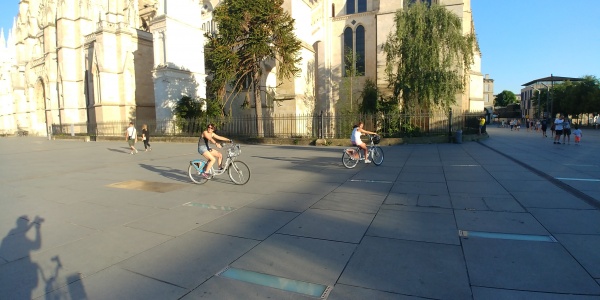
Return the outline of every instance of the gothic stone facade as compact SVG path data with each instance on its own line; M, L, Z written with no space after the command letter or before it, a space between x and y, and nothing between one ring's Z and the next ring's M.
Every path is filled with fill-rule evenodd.
M206 75L204 61L204 33L216 30L211 13L220 1L213 0L21 0L17 18L5 41L4 33L0 33L0 131L11 132L20 127L38 135L46 135L51 124L96 123L115 121L170 119L175 102L183 96L206 98ZM280 83L276 78L276 67L263 74L262 115L283 114L303 114L317 112L334 112L342 106L355 105L366 78L373 79L384 93L388 90L384 74L385 60L381 47L393 27L395 10L402 9L403 1L365 0L286 0L284 6L296 21L295 33L302 42L300 75ZM474 110L483 112L483 80L480 70L480 56L477 52L466 90L457 97L456 111ZM463 33L474 32L469 0L437 0L463 19ZM254 109L244 109L243 103L249 101L246 92L227 98L226 110L235 115L253 114ZM345 75L344 48L349 48L357 54L359 75L349 80Z

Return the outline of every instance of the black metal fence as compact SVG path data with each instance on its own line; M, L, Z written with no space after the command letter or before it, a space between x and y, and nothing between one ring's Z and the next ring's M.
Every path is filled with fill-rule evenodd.
M365 124L365 129L377 132L384 137L402 137L448 135L459 129L466 133L477 133L479 123L478 119L483 113L455 113L442 111L434 113L412 114L383 114L361 115L356 114L348 115L331 114L281 115L265 116L259 119L254 116L224 117L205 119L179 120L133 120L140 135L143 123L147 125L151 136L199 136L209 123L215 124L217 133L229 137L258 137L257 126L263 126L264 137L275 138L345 138L349 136L355 123L362 120ZM130 121L118 121L114 122L66 124L52 124L52 134L67 134L101 136L123 136Z

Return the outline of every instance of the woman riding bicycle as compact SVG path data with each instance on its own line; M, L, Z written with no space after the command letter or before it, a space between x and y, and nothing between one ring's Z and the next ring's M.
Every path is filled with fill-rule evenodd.
M204 156L208 162L203 170L202 177L208 178L211 176L205 172L211 169L216 160L218 160L219 169L222 169L221 162L222 164L222 154L218 151L214 149L210 148L209 143L210 142L216 145L217 149L223 147L216 140L231 142L231 140L227 138L218 135L214 133L215 127L212 123L207 126L207 130L203 131L199 139L198 144L198 152Z
M370 134L377 135L377 133L369 131L363 129L364 124L365 123L361 121L356 125L354 125L353 130L351 136L351 141L353 145L358 147L362 149L364 151L365 163L369 163L371 162L368 158L368 151L367 146L360 138L362 134Z

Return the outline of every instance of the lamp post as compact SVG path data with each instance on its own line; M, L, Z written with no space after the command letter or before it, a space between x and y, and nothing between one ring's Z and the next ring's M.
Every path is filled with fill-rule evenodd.
M547 112L549 108L548 101L548 96L550 91L549 87L545 84L541 82L539 83L545 86L544 87L547 89L546 101L546 105L545 109ZM548 116L547 116L549 119L551 112L548 112Z
M536 88L532 85L530 87L534 90L538 92L538 111L537 109L538 120L540 117L540 90Z

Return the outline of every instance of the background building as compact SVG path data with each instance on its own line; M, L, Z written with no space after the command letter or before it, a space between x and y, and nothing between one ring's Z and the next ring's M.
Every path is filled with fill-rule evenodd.
M0 125L4 131L13 132L19 127L27 129L33 134L46 135L54 124L88 123L92 129L96 123L115 121L171 119L173 106L183 96L206 98L206 75L204 59L205 33L216 30L211 14L220 1L144 0L61 0L21 0L17 19L6 40L3 35L0 40ZM295 33L302 42L300 76L281 82L276 79L275 68L263 73L262 115L287 114L299 115L321 112L336 113L340 99L352 99L352 103L359 103L358 96L367 77L373 79L384 94L389 92L384 72L385 56L381 47L393 28L395 12L403 7L405 1L357 0L329 0L321 1L285 0L284 7L296 21ZM476 52L464 93L457 95L454 111L483 111L486 105L480 53ZM475 32L469 0L429 0L444 6L462 19L464 34ZM241 93L226 102L226 112L236 115L253 114L254 110L243 106L248 99L247 93ZM357 70L361 73L347 82L342 50L346 47L351 48L358 58Z
M522 85L525 87L521 89L520 98L520 105L523 118L524 117L528 116L532 118L543 118L554 117L549 115L549 111L552 111L552 104L551 93L546 93L545 99L539 99L539 101L534 101L535 91L546 90L546 91L551 90L554 85L563 83L566 81L581 81L581 78L564 77L551 75L551 76L533 80ZM538 106L534 105L536 103L544 103L544 100L546 104L545 107L549 108L544 111Z

